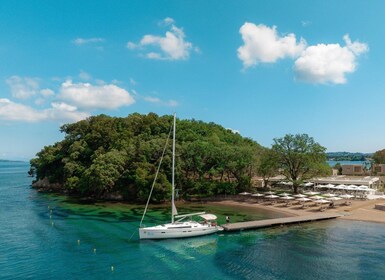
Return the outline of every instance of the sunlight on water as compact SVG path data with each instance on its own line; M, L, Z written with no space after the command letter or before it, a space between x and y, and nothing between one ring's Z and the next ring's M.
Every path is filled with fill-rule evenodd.
M383 261L385 257L385 226L380 224L344 221L328 221L287 227L213 235L179 240L138 241L137 227L143 210L143 205L129 205L121 203L108 203L82 204L73 199L49 194L40 194L30 188L30 178L26 176L28 165L21 163L0 163L0 279L30 278L35 279L139 279L201 279L210 277L214 279L381 279L385 272ZM237 208L199 204L193 204L179 208L180 212L208 210L219 215L219 223L224 223L224 217L230 214L233 222L238 221L276 217L277 214L247 210L241 207ZM169 207L152 206L149 211L149 218L144 221L147 225L167 222L170 217Z

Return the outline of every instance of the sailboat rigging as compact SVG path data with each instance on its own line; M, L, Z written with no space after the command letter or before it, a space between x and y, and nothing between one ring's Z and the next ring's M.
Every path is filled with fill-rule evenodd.
M216 221L217 217L212 214L207 214L204 212L194 213L190 214L178 215L175 203L175 146L176 124L176 114L174 114L173 125L173 134L172 157L172 186L171 209L171 223L164 224L150 227L142 227L142 223L145 216L152 193L166 149L168 143L169 135L166 142L155 177L140 224L139 233L140 239L157 239L178 238L198 236L210 234L223 230L223 228L217 225ZM198 216L202 218L202 222L193 221L191 217Z

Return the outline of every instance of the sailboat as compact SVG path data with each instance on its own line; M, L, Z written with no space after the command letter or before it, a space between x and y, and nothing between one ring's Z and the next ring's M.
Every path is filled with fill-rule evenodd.
M194 213L190 214L178 215L175 203L175 145L176 123L176 114L174 114L173 125L173 134L172 157L172 180L171 219L171 223L164 224L148 227L142 227L142 223L145 216L152 192L157 175L159 171L166 147L164 148L163 152L154 181L140 224L139 231L139 235L140 239L157 239L180 238L199 236L211 234L223 230L223 228L217 225L216 221L217 217L213 214L208 214L204 212ZM194 216L198 216L202 219L200 222L192 220Z

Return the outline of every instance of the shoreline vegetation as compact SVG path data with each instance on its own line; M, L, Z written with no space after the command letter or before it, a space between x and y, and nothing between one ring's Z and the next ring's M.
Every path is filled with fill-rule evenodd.
M94 116L76 123L63 125L61 130L65 135L63 140L52 145L44 147L31 162L31 171L36 177L33 187L43 191L52 191L100 199L120 199L128 201L145 201L151 188L164 145L169 137L173 116L159 116L153 113L143 115L135 113L125 118L110 117L105 115ZM225 193L233 194L252 188L251 178L255 176L259 157L264 148L256 142L217 124L193 120L178 120L177 125L176 146L176 186L179 196L184 197L197 194L207 196ZM169 145L162 163L152 196L155 202L167 201L171 194L171 146Z
M94 116L76 123L62 125L61 130L65 135L63 140L52 145L44 147L31 162L30 176L37 176L32 186L42 191L52 191L99 199L114 199L139 202L146 200L157 169L163 147L170 134L172 116L159 116L153 113L145 115L135 113L123 118L111 117L104 115ZM265 148L256 142L220 125L193 120L177 120L178 132L176 138L177 147L176 186L178 196L184 199L194 196L207 197L224 194L234 194L245 191L251 191L257 187L253 179L259 176L263 181L264 186L270 178L278 174L284 175L292 185L294 192L298 192L304 181L319 175L329 175L332 169L326 163L326 149L306 134L286 135L281 138L276 138L271 148ZM161 202L169 199L171 190L170 146L168 147L152 196L154 202Z

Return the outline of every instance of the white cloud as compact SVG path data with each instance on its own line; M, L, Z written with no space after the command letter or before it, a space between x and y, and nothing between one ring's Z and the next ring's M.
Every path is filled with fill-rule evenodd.
M124 89L112 84L92 85L89 83L73 83L69 80L61 84L59 97L72 105L76 106L80 108L97 109L113 109L133 104L135 101L131 94Z
M72 41L72 43L79 46L82 45L96 43L100 43L106 41L102 38L97 38L93 37L95 38L77 38Z
M358 41L352 42L348 34L347 34L343 36L343 38L344 40L347 48L352 51L355 55L359 55L368 51L369 49L368 45L364 43L362 43Z
M338 44L319 44L307 47L295 62L294 69L297 79L305 82L326 84L327 83L342 84L346 83L346 74L354 72L357 66L357 62L356 60L357 56L368 51L368 45L357 41L352 43L349 36L345 34L344 39L347 46L341 46Z
M159 103L162 101L158 98L154 97L144 97L144 100L151 103Z
M45 89L40 90L40 94L45 97L53 96L54 95L54 91L50 89L47 88Z
M132 50L135 49L140 49L144 50L143 55L147 58L151 59L166 60L185 60L189 58L190 52L194 49L192 43L185 40L185 34L182 28L178 28L178 27L174 25L174 20L170 18L166 18L163 22L166 26L171 26L169 31L167 31L164 37L160 36L152 35L144 35L140 42L136 44L132 42L127 42L127 48ZM147 50L151 48L156 50Z
M271 28L262 24L258 25L247 22L242 25L239 31L242 37L244 45L238 48L238 58L242 61L245 68L253 66L259 63L273 63L280 59L288 57L293 58L299 56L306 46L305 40L301 38L297 44L296 36L292 33L282 37L278 35L275 26L271 27Z
M0 119L5 120L18 121L22 121L33 122L40 121L45 119L45 117L44 113L38 111L33 109L30 107L10 101L11 100L4 98L0 99Z
M0 120L16 121L35 122L50 120L69 121L74 122L85 118L89 116L89 113L80 112L76 111L76 107L71 106L67 104L61 103L52 103L52 107L47 109L41 110L36 110L28 106L10 101L9 99L4 99L0 99Z
M12 96L18 99L26 99L38 93L39 89L39 80L35 78L23 77L25 78L18 76L12 76L6 80L6 82L10 88L11 90Z
M84 71L80 71L79 76L80 79L84 81L88 81L92 79L92 76L88 73Z
M147 96L149 97L144 97L144 100L150 103L158 104L163 106L174 107L178 106L180 104L177 101L173 100L164 101L157 97L153 97Z

